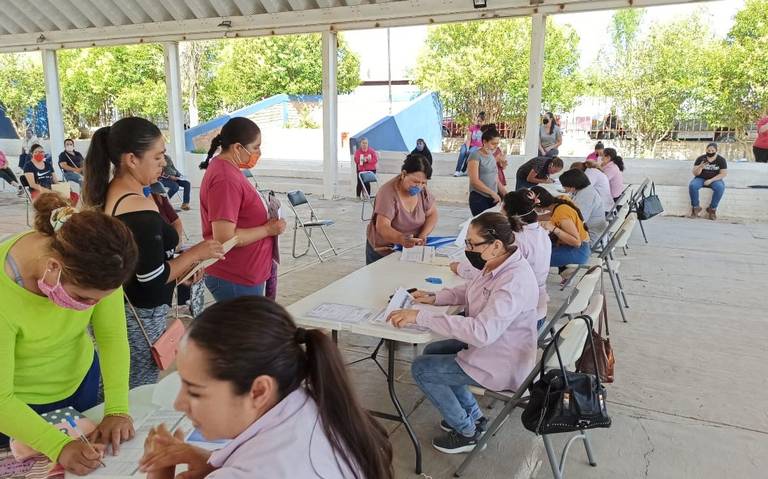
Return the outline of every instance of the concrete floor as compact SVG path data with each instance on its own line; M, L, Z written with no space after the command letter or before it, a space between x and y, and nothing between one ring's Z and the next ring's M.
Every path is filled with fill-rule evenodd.
M616 382L608 386L609 410L614 422L610 429L592 431L591 437L598 464L595 469L588 465L580 443L573 446L566 467L567 478L768 478L768 401L765 397L768 326L763 310L765 302L759 295L767 283L763 274L768 267L768 223L713 222L663 216L646 223L650 244L644 244L638 229L633 236L628 257L621 259L621 272L631 307L626 324L620 322L615 302L609 297L613 347L617 357ZM343 253L320 265L313 254L297 260L290 257L291 230L285 232L278 301L287 305L363 266L363 235L359 202L349 200L327 201L310 198L320 215L337 221L328 232ZM463 477L492 479L552 477L541 440L521 427L518 411ZM430 440L438 432L439 415L413 383L408 369L416 350L404 345L398 355L398 392L423 446L425 475L434 478L448 478L464 457L443 455L431 449ZM349 369L365 407L391 411L384 379L370 360ZM394 447L397 478L413 477L413 449L403 426L385 422ZM24 204L8 191L0 192L0 234L24 231ZM343 334L339 344L350 361L369 355L376 342L368 338ZM465 205L442 204L438 233L455 234L455 226L469 215ZM193 241L199 239L199 217L196 208L181 215ZM552 277L552 298L562 297ZM560 305L553 298L550 313Z

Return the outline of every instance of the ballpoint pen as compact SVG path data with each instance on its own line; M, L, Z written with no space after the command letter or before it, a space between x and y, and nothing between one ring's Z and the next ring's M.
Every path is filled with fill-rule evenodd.
M75 419L71 416L67 415L65 417L67 421L72 428L78 435L78 439L83 442L95 453L100 455L79 428L76 423ZM107 467L100 458L99 462L103 467Z

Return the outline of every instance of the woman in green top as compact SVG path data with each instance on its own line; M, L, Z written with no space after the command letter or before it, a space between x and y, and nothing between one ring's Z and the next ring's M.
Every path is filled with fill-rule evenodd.
M0 243L0 261L4 268L0 275L0 446L7 443L9 436L41 452L73 473L86 474L99 466L99 455L81 441L73 440L43 419L38 414L69 406L82 411L97 405L100 362L106 402L105 417L91 437L94 442L112 444L113 453L117 453L121 442L131 438L134 432L128 409L129 352L121 286L135 270L137 250L130 230L118 220L95 211L75 212L62 197L54 193L40 195L35 204L35 229ZM100 354L95 355L93 340L87 331L90 325Z

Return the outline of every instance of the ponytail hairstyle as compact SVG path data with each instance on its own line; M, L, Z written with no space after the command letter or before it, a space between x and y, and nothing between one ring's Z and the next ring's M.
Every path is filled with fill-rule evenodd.
M94 209L78 212L70 206L69 201L56 193L44 193L33 204L35 211L34 230L49 239L51 252L62 265L62 281L84 288L89 288L103 291L119 288L134 272L138 256L138 252L132 233L123 222Z
M512 228L516 232L521 232L523 224L532 224L538 222L538 215L535 209L534 195L529 189L522 189L509 192L503 199L503 210L506 214Z
M497 212L485 212L473 219L470 224L476 228L480 236L488 242L497 240L501 241L505 248L506 252L512 254L517 250L517 246L514 245L515 237L512 226L505 215Z
M557 168L560 170L563 168L564 164L561 158L555 156L553 157L545 157L544 156L545 160L542 166L542 170L540 173L540 177L547 178L549 177L549 170L550 166Z
M360 471L360 478L390 479L394 477L392 466L392 449L385 430L360 404L352 388L339 350L322 331L297 328L289 313L280 305L265 297L248 296L213 304L192 323L187 337L204 350L209 360L209 374L219 380L230 382L235 394L243 395L250 391L254 378L263 375L271 376L277 382L280 401L304 384L308 393L316 403L324 432L336 453L352 471ZM221 334L223 330L232 334Z
M559 178L560 183L565 187L570 187L574 188L578 191L583 189L590 185L591 183L589 179L584 172L578 169L571 169L561 174Z
M577 206L570 201L560 197L554 197L543 187L537 185L529 189L535 194L539 201L539 206L545 207L554 206L553 210L562 205L566 205L572 208L576 211L579 218L583 224L584 220L581 212ZM577 171L576 169L571 171ZM586 229L586 224L584 226Z
M119 173L122 155L131 153L138 157L142 157L162 136L161 132L157 126L144 118L136 117L127 117L117 121L111 126L100 128L94 133L85 159L84 182L82 194L84 204L90 207L103 208L105 204L110 180L113 172L116 177Z
M260 129L254 121L244 117L232 117L222 127L219 134L212 139L210 147L205 160L199 164L199 168L203 170L207 169L211 160L219 148L226 150L235 144L247 145L255 141L261 134Z
M570 168L571 170L575 169L581 171L585 171L588 167L586 163L588 162L583 162L577 161L572 163L571 162Z
M406 158L401 168L401 171L407 174L421 172L425 174L427 180L431 179L432 173L433 172L432 167L426 157L419 153L411 153Z
M625 168L623 158L617 154L617 151L613 148L604 148L604 156L608 156L613 163L616 164L620 171L624 171Z
M482 132L482 136L481 138L483 142L488 142L494 139L495 138L500 138L500 134L496 128L495 127L491 127Z

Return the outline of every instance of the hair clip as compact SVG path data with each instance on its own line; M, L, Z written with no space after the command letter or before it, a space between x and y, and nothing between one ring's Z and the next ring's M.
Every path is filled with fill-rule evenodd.
M61 228L72 216L76 212L75 209L69 206L65 206L52 210L50 218L50 223L54 231L54 232L58 232Z

